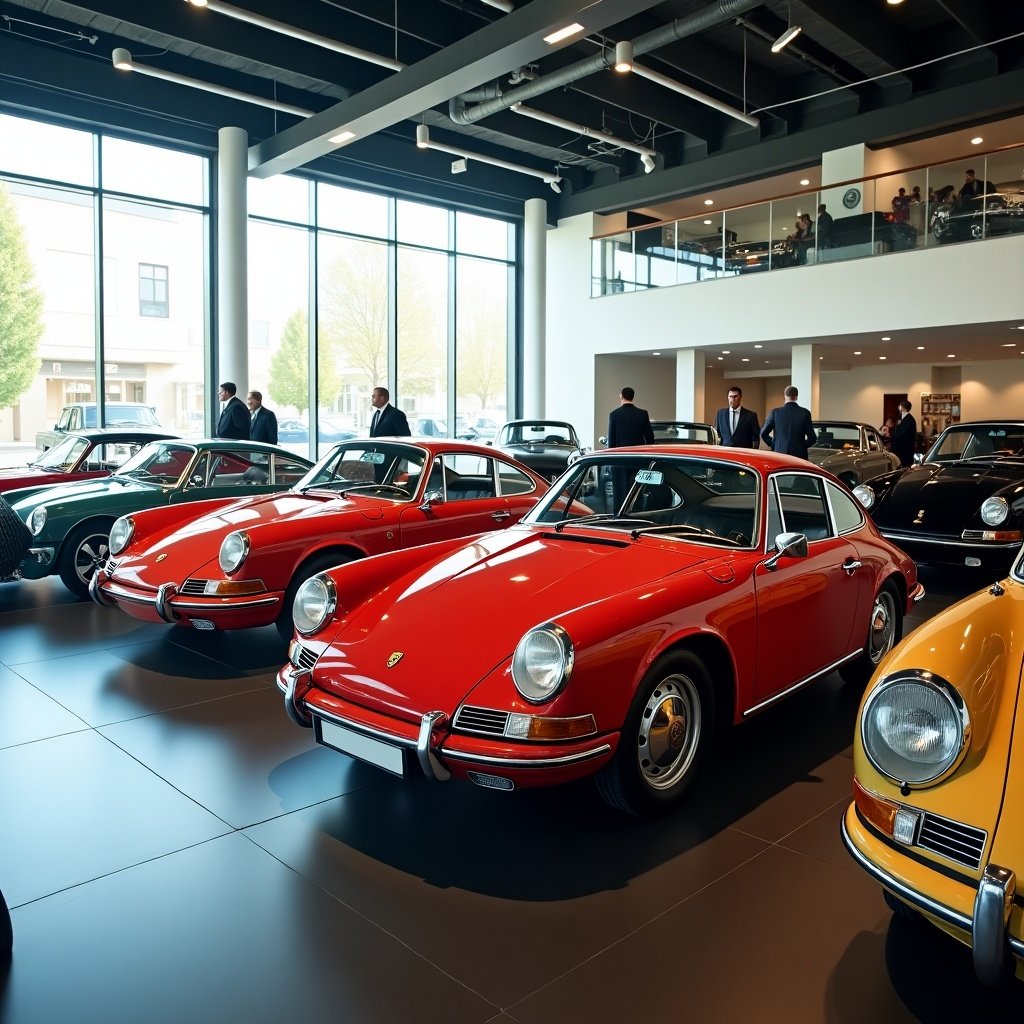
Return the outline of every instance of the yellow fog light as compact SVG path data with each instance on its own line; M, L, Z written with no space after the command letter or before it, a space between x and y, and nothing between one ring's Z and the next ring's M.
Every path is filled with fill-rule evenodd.
M596 722L592 714L570 718L557 718L516 714L510 714L505 730L505 736L512 738L547 742L585 737L596 733Z

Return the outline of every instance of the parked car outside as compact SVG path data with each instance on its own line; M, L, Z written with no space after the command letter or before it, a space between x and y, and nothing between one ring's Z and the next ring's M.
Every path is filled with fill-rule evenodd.
M873 426L860 423L844 421L816 421L813 425L818 439L808 452L810 460L838 477L851 488L871 478L900 468L900 459L886 448L883 438Z
M565 783L593 775L608 804L634 814L654 813L673 807L693 784L719 725L740 722L835 669L863 683L901 634L904 613L923 595L912 560L881 537L855 500L835 478L802 460L769 452L715 447L654 446L603 450L581 456L519 525L499 534L437 545L429 552L403 552L334 568L308 579L299 589L292 610L297 635L277 681L292 720L313 727L316 741L403 777L458 778L497 790ZM425 624L458 622L458 637L438 672L438 635ZM621 507L610 507L601 480L608 469L629 481Z
M1008 571L1024 534L1024 421L987 421L955 424L943 430L919 465L879 476L854 489L855 495L869 511L882 534L908 552L918 563L979 568L1001 575Z
M972 948L976 972L983 982L995 985L1011 973L1024 980L1024 913L1020 885L1024 874L1024 773L1021 769L1021 665L1024 660L1024 552L1016 558L1009 577L943 611L919 628L884 661L862 700L854 740L854 798L842 822L842 839L856 862L882 885L886 903L899 915L926 920Z
M37 432L36 446L44 451L52 447L68 433L77 430L100 427L96 402L66 404L53 430ZM137 427L141 429L160 428L154 406L140 403L108 402L104 406L104 426L110 428L126 428Z
M499 430L494 443L496 447L525 464L549 481L553 481L564 471L572 457L581 451L581 445L574 427L565 421L521 419L507 422Z
M505 528L518 523L548 486L542 478L494 450L467 442L432 439L424 442L365 439L338 444L287 493L254 497L195 517L175 507L154 509L118 520L111 531L111 558L94 576L90 592L99 604L118 607L137 618L195 628L228 630L276 623L286 639L292 636L291 604L301 583L328 567L374 555Z
M0 468L0 493L23 487L54 484L108 476L122 465L144 445L151 441L172 438L173 434L146 430L93 429L73 431L67 434L55 445L41 453L29 465Z
M258 442L214 439L196 441L170 440L150 442L109 478L45 487L24 488L6 493L7 501L33 534L33 543L20 566L21 577L35 580L56 573L72 593L84 598L95 567L107 557L111 527L118 518L143 509L203 501L203 511L230 502L243 496L285 490L304 476L313 463L278 447Z
M278 427L278 444L308 444L309 438L309 431L308 424L300 420L292 418L279 420ZM358 435L353 429L328 418L320 418L318 425L318 439L320 443L333 443L354 438Z

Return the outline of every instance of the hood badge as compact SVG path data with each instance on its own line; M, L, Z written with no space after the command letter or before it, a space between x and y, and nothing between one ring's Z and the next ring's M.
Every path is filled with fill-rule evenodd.
M168 557L167 553L162 553L155 558L155 563L160 563Z
M404 652L396 651L391 653L387 661L387 668L390 669L394 667L401 661L404 656Z

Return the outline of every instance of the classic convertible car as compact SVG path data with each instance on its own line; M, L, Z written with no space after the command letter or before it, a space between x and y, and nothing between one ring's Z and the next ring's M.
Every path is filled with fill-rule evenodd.
M582 450L575 428L567 422L523 419L506 422L499 430L494 443L495 447L528 466L548 481L553 481L564 471L571 458Z
M835 669L862 683L900 635L905 611L923 595L912 561L882 537L842 485L805 461L754 450L660 446L604 450L581 456L517 527L466 542L449 542L338 567L312 577L299 588L292 611L297 636L277 680L292 720L314 728L316 741L402 776L419 772L439 781L453 776L495 789L550 785L593 775L604 798L616 808L643 815L673 806L692 784L718 724L737 723ZM439 664L437 631L429 623L458 623L456 653ZM623 480L624 499L616 508L600 484L606 467Z
M0 493L23 487L48 485L108 476L120 467L147 442L174 437L171 433L139 430L105 429L90 429L66 434L55 446L44 451L26 466L0 468Z
M881 437L874 427L853 422L821 421L813 424L817 437L816 444L809 449L809 459L838 477L851 488L873 477L899 469L900 465L899 457L886 450Z
M884 662L862 701L854 744L854 797L842 824L842 839L857 863L881 883L887 904L901 916L922 917L972 947L976 973L985 983L996 983L1013 970L1024 979L1024 906L1021 889L1024 866L1024 753L1021 748L1021 670L1024 648L1024 552L1008 578L952 606L920 627Z
M704 444L713 445L718 444L719 439L715 428L710 424L685 421L652 421L652 426L655 444Z
M157 441L146 445L109 478L47 487L25 488L7 493L8 501L33 534L33 542L20 566L21 578L36 579L57 573L71 592L85 598L95 567L106 557L112 524L121 516L148 508L212 500L222 504L247 494L261 494L286 489L307 473L312 463L281 448L259 442L210 439L198 441Z
M923 462L905 470L885 474L855 488L854 494L868 510L881 532L921 563L974 567L1006 573L1021 543L1024 517L1024 421L995 421L954 424L946 429L933 444Z
M243 499L195 518L171 505L119 519L110 532L110 559L93 577L89 592L101 605L116 605L137 618L203 629L235 629L276 623L286 639L292 636L291 605L297 589L308 578L326 568L370 555L504 528L519 522L546 489L546 481L492 449L466 442L430 439L422 441L348 441L336 446L289 492Z

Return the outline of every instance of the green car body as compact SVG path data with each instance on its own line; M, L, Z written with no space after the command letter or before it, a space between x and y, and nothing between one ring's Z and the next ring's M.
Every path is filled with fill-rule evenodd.
M273 444L225 439L196 441L166 440L148 444L111 477L75 483L12 490L5 497L33 534L31 545L19 568L22 579L40 579L58 572L67 587L79 596L87 596L89 579L97 564L106 557L111 527L117 518L146 509L182 503L203 502L202 511L209 511L212 503L222 503L256 494L286 490L302 478L313 463ZM193 515L191 508L182 517Z

